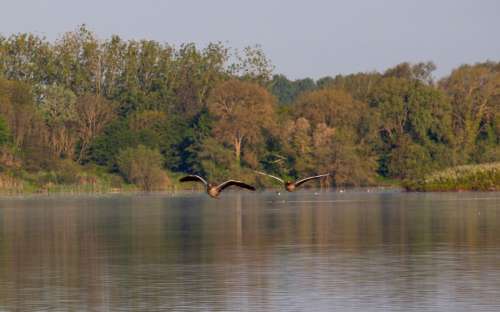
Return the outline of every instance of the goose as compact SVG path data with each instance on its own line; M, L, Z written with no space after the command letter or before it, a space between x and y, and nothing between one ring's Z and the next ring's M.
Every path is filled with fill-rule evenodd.
M328 176L330 176L330 174L328 173L309 177L298 180L294 182L290 181L286 181L280 178L263 172L257 171L255 171L256 173L273 178L279 181L283 184L285 188L288 192L292 192L298 187L302 184L310 180L316 179Z
M217 198L221 192L223 190L228 187L233 185L253 191L257 190L252 186L240 181L234 180L228 180L218 185L213 184L208 182L200 176L196 175L188 175L183 177L178 181L183 182L202 182L206 186L206 190L207 194L213 198Z

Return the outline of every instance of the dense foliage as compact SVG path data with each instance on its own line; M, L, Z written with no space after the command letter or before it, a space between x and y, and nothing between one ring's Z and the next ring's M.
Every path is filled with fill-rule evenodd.
M51 42L32 34L19 34L0 38L0 168L5 173L52 171L69 162L84 166L100 166L148 189L155 189L155 181L166 180L150 173L160 168L173 172L199 173L220 181L229 176L261 181L252 174L252 169L264 170L286 177L295 177L331 171L334 185L372 185L382 177L396 179L417 179L436 170L458 165L500 161L500 63L490 62L461 66L439 81L434 81L432 72L435 68L432 63L400 64L382 73L372 72L322 78L316 81L309 78L292 81L282 75L272 75L273 68L259 47L249 47L238 53L217 42L199 50L194 44L185 44L178 47L149 40L125 41L116 36L101 41L83 25L77 31L65 33L58 41ZM141 157L147 165L139 167Z
M161 170L162 161L162 157L158 150L150 149L140 144L137 148L128 148L121 150L117 158L117 162L121 173L125 176L128 181L139 186L144 190L149 191L153 190L157 187L162 187L166 182L166 177Z

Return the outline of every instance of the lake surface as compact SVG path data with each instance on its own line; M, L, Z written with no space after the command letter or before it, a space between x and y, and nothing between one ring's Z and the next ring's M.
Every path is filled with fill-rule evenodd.
M0 199L0 311L304 311L500 311L500 193L457 193L425 194L378 191L317 192L310 190L291 194L226 192L216 201L204 194L86 196L70 197L31 197L19 199Z

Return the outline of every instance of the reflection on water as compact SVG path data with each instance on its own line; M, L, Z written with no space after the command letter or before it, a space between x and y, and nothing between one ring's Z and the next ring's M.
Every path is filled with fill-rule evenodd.
M212 200L201 194L96 197L4 199L0 201L0 311L110 311L219 310L270 311L283 310L332 311L409 311L500 311L500 193L411 194L392 192L369 193L359 192L315 194L309 191L279 196L273 193L224 193L219 200Z

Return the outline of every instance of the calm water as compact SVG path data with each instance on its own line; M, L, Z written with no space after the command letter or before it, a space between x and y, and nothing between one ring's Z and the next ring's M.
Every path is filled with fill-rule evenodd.
M313 191L278 196L274 193L224 193L218 201L201 194L159 195L126 195L99 197L39 197L0 200L0 311L277 311L500 311L500 193L411 194L395 192L328 192L315 195Z

